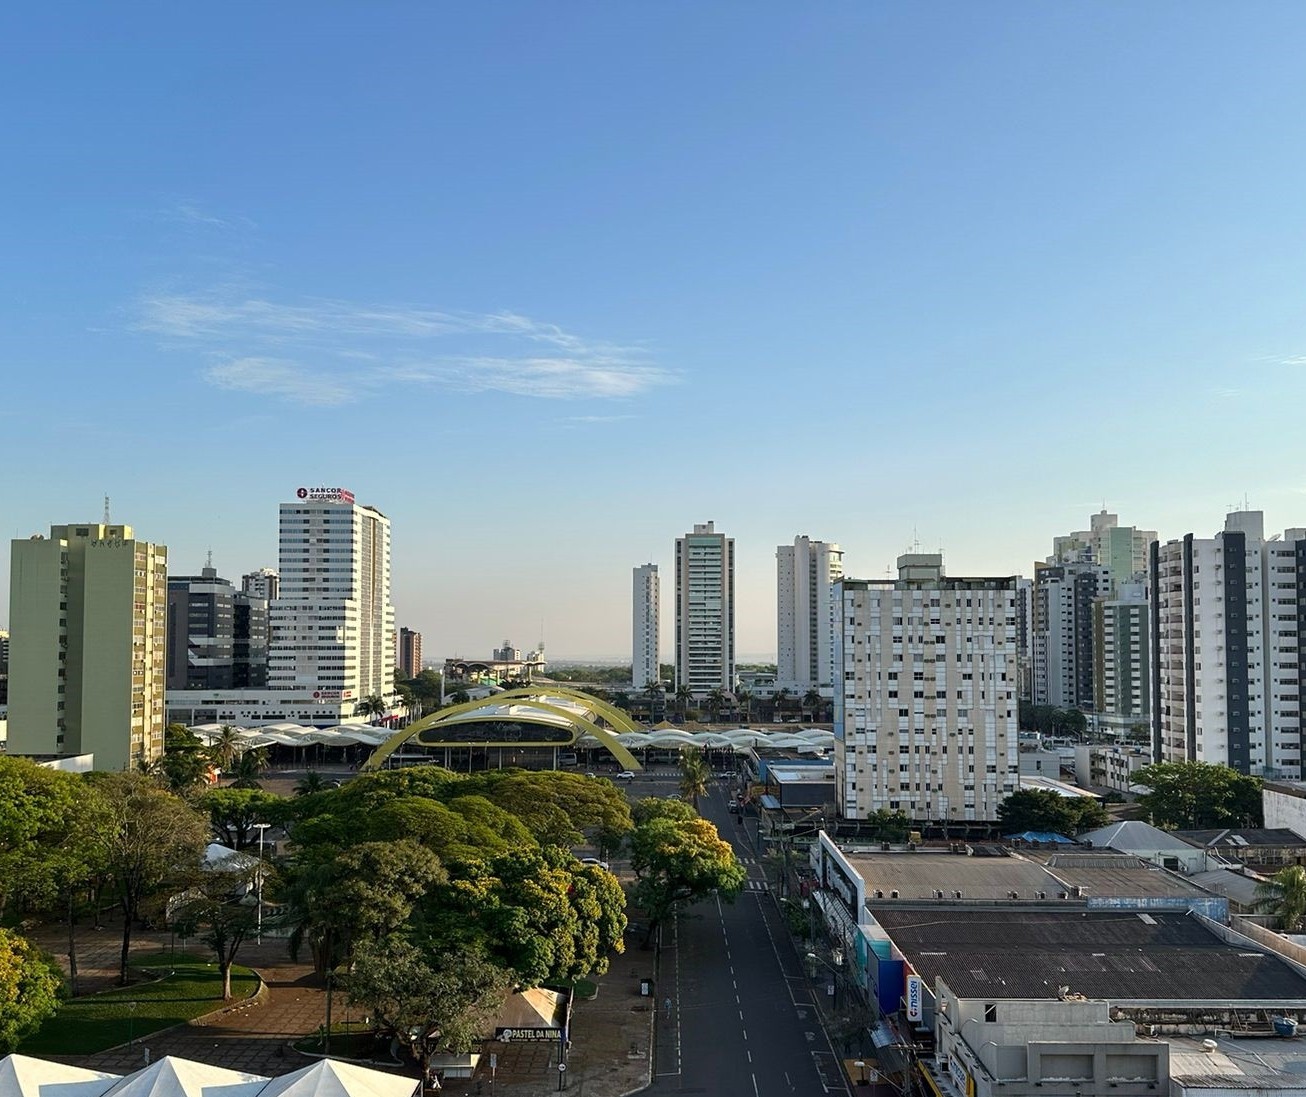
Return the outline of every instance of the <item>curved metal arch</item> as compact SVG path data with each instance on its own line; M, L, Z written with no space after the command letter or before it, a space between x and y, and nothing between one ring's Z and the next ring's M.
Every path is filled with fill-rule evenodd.
M567 709L534 699L542 695L564 696L593 709L621 727L638 730L626 717L600 700L580 691L548 688L544 689L528 687L505 691L440 710L400 730L375 749L360 768L361 772L377 770L387 758L413 737L442 723L456 722L458 717L488 707L495 707L514 699L530 699L529 703L538 709L560 717L582 735L592 735L629 770L641 770L643 766L617 739L613 733ZM458 744L472 748L476 743ZM537 748L543 744L523 744ZM611 717L605 709L610 710L616 720ZM503 744L482 744L488 747Z

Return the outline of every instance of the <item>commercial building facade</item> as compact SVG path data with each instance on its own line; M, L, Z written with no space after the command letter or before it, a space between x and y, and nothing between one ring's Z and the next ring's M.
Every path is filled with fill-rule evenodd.
M694 525L693 531L676 540L676 687L686 686L698 696L717 688L733 690L735 673L735 611L734 607L735 553L734 540L715 530L713 521Z
M268 650L268 607L265 599L236 590L232 583L220 577L211 565L206 565L198 576L170 576L168 580L166 685L168 690L249 688L266 686Z
M154 760L163 753L165 685L167 547L136 539L130 526L98 523L51 526L50 536L13 541L11 551L10 630L9 752L17 754L58 755L93 755L98 770L125 770Z
M637 690L660 681L660 660L659 639L660 617L660 580L657 565L650 563L632 568L632 686Z
M815 688L825 696L833 696L835 678L835 653L839 614L834 596L834 584L843 577L842 552L839 545L797 536L792 544L777 547L777 685L799 694Z
M840 813L849 819L864 819L877 810L903 811L916 821L993 821L1001 801L1019 786L1016 684L1016 577L948 578L939 554L910 554L898 558L898 580L841 580L836 589L842 621L836 657L843 677L835 694L836 771Z

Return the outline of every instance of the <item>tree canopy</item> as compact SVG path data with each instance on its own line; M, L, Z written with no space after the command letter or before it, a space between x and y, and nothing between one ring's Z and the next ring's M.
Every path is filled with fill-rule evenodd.
M639 803L635 811L636 826L630 837L631 865L638 878L632 897L650 915L649 938L658 925L684 906L716 893L727 901L733 901L743 887L747 872L737 860L729 843L721 838L714 825L698 816L691 806L682 802L649 798Z
M1021 833L1026 831L1049 832L1071 837L1084 831L1096 829L1109 823L1110 817L1097 800L1087 797L1065 797L1047 789L1020 789L1008 796L998 807L998 820L1003 834Z
M0 928L0 1054L12 1053L20 1042L56 1011L63 986L62 976L55 962L23 937Z
M1299 865L1292 865L1281 870L1270 879L1257 885L1256 892L1259 909L1272 914L1281 930L1290 933L1299 933L1306 916L1306 869Z
M1196 829L1236 826L1262 826L1261 779L1242 774L1226 765L1192 761L1155 763L1137 770L1133 778L1135 784L1147 787L1151 791L1139 797L1139 804L1150 816L1154 825L1165 828Z

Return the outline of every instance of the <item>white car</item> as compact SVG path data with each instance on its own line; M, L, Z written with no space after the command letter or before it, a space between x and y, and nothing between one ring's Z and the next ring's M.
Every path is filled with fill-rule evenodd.
M593 856L587 856L579 859L582 864L595 866L607 871L611 869L609 863Z
M616 779L621 780L633 780L635 776L635 772L628 770L623 770L616 775Z

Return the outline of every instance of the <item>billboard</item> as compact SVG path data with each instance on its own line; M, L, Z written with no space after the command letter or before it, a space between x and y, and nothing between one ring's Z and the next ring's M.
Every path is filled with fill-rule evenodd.
M298 500L312 502L326 502L348 504L353 504L355 500L354 494L349 490L339 487L298 487L295 494Z

